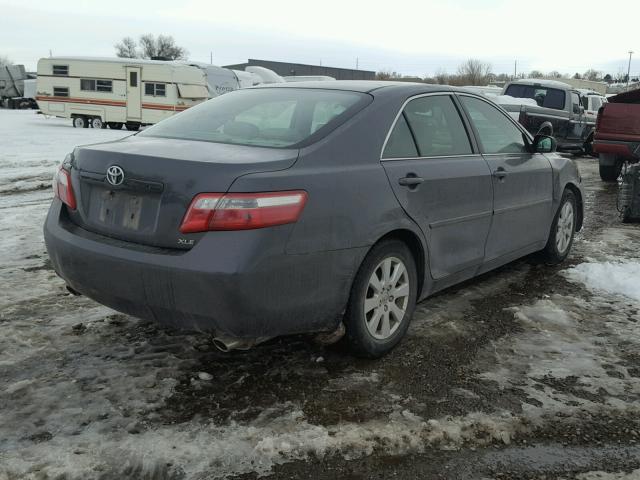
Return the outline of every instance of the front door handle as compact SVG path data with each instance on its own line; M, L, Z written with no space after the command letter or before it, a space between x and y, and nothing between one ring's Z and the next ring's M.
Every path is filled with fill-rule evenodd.
M414 175L409 174L407 177L403 177L398 180L399 185L414 188L424 182L424 180L422 177L418 177Z
M494 177L502 180L503 179L508 175L508 172L502 167L498 167L494 172L493 170L492 176Z

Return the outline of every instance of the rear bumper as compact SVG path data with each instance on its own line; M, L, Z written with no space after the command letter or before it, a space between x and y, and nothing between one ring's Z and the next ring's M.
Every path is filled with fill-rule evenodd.
M595 153L610 154L629 160L636 160L640 158L640 142L612 141L601 140L595 139L593 145L593 149Z
M71 224L61 203L56 198L51 207L44 226L45 243L55 270L73 289L100 303L126 314L189 330L202 330L239 338L255 338L329 330L338 324L347 302L353 276L367 248L343 250L306 255L286 255L284 251L291 226L248 231L207 233L190 251L166 251L129 244L91 233Z

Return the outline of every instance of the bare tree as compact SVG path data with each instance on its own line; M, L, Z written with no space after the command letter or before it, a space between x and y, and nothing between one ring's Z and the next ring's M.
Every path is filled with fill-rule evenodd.
M536 79L543 78L544 76L544 75L541 71L537 70L533 70L529 73L529 77L532 78Z
M488 77L491 72L491 64L483 62L477 59L470 59L458 67L458 81L463 84L470 85L486 85Z
M123 58L138 58L139 54L137 50L136 43L131 37L124 37L121 42L115 44L116 52L116 56Z
M384 70L382 70L376 73L376 79L385 81L388 80L392 80L397 79L401 77L401 75L394 71L392 71L388 69Z
M438 84L448 84L450 76L447 72L443 70L439 70L435 75L435 79Z
M13 63L11 59L7 56L2 54L0 54L0 66L6 65L10 65Z
M559 79L557 78L562 78L563 76L561 73L555 70L552 71L547 74L548 77Z
M147 59L154 58L164 58L172 60L187 59L188 53L186 49L177 45L172 36L164 35L160 35L156 38L153 34L144 34L139 39L138 44L130 37L126 37L119 43L115 45L117 56L127 58L143 58Z
M582 78L587 80L596 81L597 81L601 80L601 72L597 71L593 69L589 69L584 73Z

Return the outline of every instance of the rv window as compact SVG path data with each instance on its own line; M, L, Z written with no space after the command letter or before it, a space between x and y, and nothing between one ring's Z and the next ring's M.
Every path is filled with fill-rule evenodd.
M82 79L81 78L80 85L81 90L86 91L95 91L96 89L96 82L95 80L87 79Z
M112 92L112 81L110 80L81 79L80 84L82 91L87 91Z
M69 68L68 65L53 65L53 75L57 75L68 76L69 72Z
M96 90L102 92L112 92L112 81L110 80L97 80L96 83Z
M137 72L132 72L134 71L130 72L130 87L137 87Z
M166 85L162 83L145 83L145 95L150 96L162 96L162 97L166 96Z
M53 91L54 96L59 97L69 97L69 88L67 87L55 87L54 86Z

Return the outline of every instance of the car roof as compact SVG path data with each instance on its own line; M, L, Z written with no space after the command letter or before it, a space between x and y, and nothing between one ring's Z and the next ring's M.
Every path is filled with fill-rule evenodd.
M564 82L556 80L527 78L529 79L518 79L508 83L511 84L536 85L566 89L574 89L572 86Z
M362 80L337 80L335 81L318 81L290 82L266 84L261 84L251 88L294 88L317 89L351 91L366 93L376 92L376 94L383 93L405 94L409 95L422 93L439 92L451 92L455 91L459 92L476 93L467 89L447 85L429 84L417 82Z

